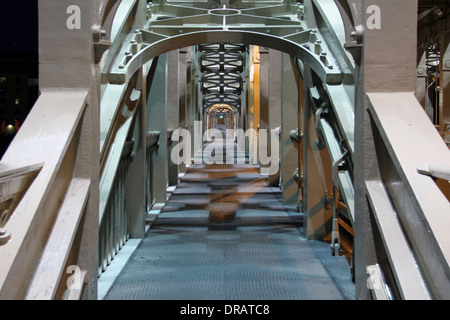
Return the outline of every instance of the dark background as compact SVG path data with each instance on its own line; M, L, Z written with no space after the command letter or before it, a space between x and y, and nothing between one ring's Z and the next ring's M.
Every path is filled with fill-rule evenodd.
M0 0L0 53L9 52L21 53L25 52L35 54L37 55L38 49L38 23L37 0Z
M17 124L21 125L35 102L39 94L37 79L39 78L38 67L38 0L0 0L0 76L8 75L10 79L15 74L21 75L25 80L22 84L23 100L26 101L26 105L21 108L21 113L15 115L14 119L4 114L0 114L0 122L4 121L5 124L14 124L15 119ZM4 130L0 130L0 157L2 157L9 144L17 132L10 134L6 134ZM8 98L1 107L6 109L14 107Z

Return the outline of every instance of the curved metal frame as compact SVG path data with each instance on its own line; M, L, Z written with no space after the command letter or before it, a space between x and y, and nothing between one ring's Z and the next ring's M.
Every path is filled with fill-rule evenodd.
M212 10L162 4L148 5L149 19L145 27L133 30L123 46L121 53L109 73L109 83L118 84L126 83L146 63L160 54L184 47L212 43L242 43L262 46L279 50L287 53L298 58L311 67L323 82L332 85L342 84L343 75L326 43L318 30L314 27L309 27L304 19L304 6L300 4L285 4L267 7L254 8L235 10L228 8ZM171 18L174 11L182 17Z
M295 0L273 1L226 1L236 8L204 8L217 4L217 0L201 2L176 1L177 6L158 0L147 6L146 0L67 0L61 1L41 0L41 33L52 35L41 42L41 95L1 162L4 188L19 185L25 179L35 179L22 189L24 196L10 217L4 215L0 232L0 294L1 298L51 299L62 296L58 289L65 285L64 273L68 264L78 263L83 274L83 290L68 290L68 297L96 297L99 207L102 156L107 156L110 140L103 139L123 124L122 117L133 120L129 110L138 108L140 91L134 77L142 79L146 63L160 54L183 47L208 43L247 43L277 49L295 56L298 68L308 65L320 78L320 86L308 86L316 111L327 101L323 98L328 95L330 105L314 126L322 132L333 162L333 181L340 186L340 192L354 203L357 259L355 265L358 297L367 298L368 288L366 269L390 273L389 284L398 291L401 298L445 298L450 296L448 283L450 242L446 231L449 203L435 182L436 178L445 177L449 156L447 147L426 117L407 83L401 83L392 93L378 92L387 88L405 73L385 73L389 68L373 71L379 65L367 59L368 52L375 52L404 21L388 25L383 32L365 32L362 51L364 0L305 0L298 4ZM51 14L74 3L81 7L83 26L80 30L65 30L63 19L52 19ZM402 0L401 4L379 3L386 12L392 9L395 22L400 12L415 21L418 7L411 1ZM119 160L129 155L131 144L122 135L114 154L116 161L111 170L116 175ZM385 76L388 81L375 91L364 72L368 67L379 77ZM355 189L346 175L346 167L340 163L344 156L354 159ZM401 48L409 48L413 40L401 33L400 44L395 42L395 50L386 50L392 59ZM150 149L158 145L155 131L148 135L142 130L142 145ZM394 61L388 65L403 70L409 69L410 61ZM371 273L369 279L374 284L386 281ZM40 172L33 178L18 174L24 170L33 175L35 169ZM67 50L60 51L49 45L56 42ZM404 145L404 135L416 143ZM144 149L136 149L144 161ZM42 126L43 118L51 121Z

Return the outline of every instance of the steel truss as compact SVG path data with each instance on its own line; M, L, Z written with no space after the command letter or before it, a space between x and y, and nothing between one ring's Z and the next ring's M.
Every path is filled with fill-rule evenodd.
M226 104L240 111L240 105L243 81L243 74L245 67L245 53L246 47L242 45L234 45L218 44L216 45L201 45L197 47L200 54L199 60L200 70L202 74L201 80L202 84L203 102L203 110L206 110L216 104Z

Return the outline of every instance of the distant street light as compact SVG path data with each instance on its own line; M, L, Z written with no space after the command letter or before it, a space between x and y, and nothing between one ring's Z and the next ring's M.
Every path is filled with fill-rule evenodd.
M15 133L15 129L13 125L9 124L6 128L5 131L6 135L11 135Z

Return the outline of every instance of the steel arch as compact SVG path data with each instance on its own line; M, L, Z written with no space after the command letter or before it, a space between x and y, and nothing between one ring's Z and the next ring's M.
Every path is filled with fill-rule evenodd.
M128 82L135 73L147 62L161 54L184 47L213 43L238 43L248 45L258 45L283 51L301 60L310 67L320 78L323 82L332 85L340 85L343 80L343 73L325 40L316 26L309 26L303 16L304 6L298 3L286 4L253 8L234 9L228 8L206 9L166 4L152 4L148 6L148 20L143 28L132 29L127 37L119 55L109 71L108 79L111 84L122 84Z

